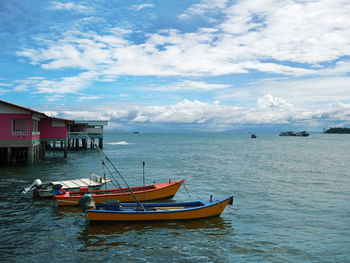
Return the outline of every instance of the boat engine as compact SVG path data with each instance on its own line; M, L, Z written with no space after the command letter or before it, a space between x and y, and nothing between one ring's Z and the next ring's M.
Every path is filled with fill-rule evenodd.
M79 200L79 204L81 207L83 212L84 212L88 209L90 208L95 209L95 201L94 203L92 194L84 194L84 196Z
M23 189L22 194L26 194L26 193L42 186L42 183L40 179L35 179L37 180L34 180L32 184L28 187Z

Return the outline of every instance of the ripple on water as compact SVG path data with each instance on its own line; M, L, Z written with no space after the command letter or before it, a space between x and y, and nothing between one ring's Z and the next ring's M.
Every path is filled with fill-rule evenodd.
M93 151L70 152L65 160L60 153L49 154L47 159L34 166L1 169L2 182L0 186L0 262L114 262L121 259L125 262L333 262L346 262L350 257L350 225L348 220L350 212L350 178L347 171L350 166L350 137L332 137L314 134L308 138L283 138L273 135L260 135L258 140L252 141L246 135L228 134L144 134L138 137L131 134L106 134L104 149L131 185L138 185L142 180L142 160L146 160L146 183L159 182L184 178L186 187L192 196L182 186L173 200L208 199L210 194L216 196L235 195L233 209L226 209L221 217L183 222L153 222L137 224L124 223L118 224L88 224L79 208L58 207L53 200L32 200L31 196L20 196L21 190L31 184L33 180L39 178L43 181L71 179L87 176L92 172L102 175L104 171L101 165L100 153ZM115 146L114 142L127 142L128 145Z

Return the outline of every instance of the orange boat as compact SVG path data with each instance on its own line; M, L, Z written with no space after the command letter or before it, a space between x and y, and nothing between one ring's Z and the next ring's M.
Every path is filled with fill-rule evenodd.
M109 200L117 200L120 202L136 202L129 189L130 188L123 188L104 190L98 190L90 191L85 187L81 187L80 191L74 192L67 192L67 191L60 195L56 195L55 198L59 206L68 205L79 205L79 200L87 193L92 194L93 200L97 203L103 203ZM169 178L169 182L144 186L130 187L133 193L137 198L138 200L143 201L172 198L176 193L184 181L185 180L174 181L173 183Z
M100 203L94 204L92 209L85 210L89 221L129 221L152 221L175 220L188 220L219 216L220 216L223 211L228 204L233 205L233 196L229 196L215 200L211 198L207 201L182 202L180 203L142 203L142 209L138 204L127 203L119 204L118 202ZM84 202L90 202L90 198L87 194L84 198ZM84 206L88 206L91 204L87 204Z

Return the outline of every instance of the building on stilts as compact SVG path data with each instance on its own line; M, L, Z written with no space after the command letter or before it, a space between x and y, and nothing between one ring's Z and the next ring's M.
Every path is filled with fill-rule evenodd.
M88 142L93 150L94 144L88 140L89 136L94 143L98 139L98 144L101 149L103 148L103 126L108 125L108 121L76 121L48 116L44 113L4 101L0 99L0 166L32 165L40 160L45 158L45 152L48 150L62 150L64 157L67 157L68 150L88 149Z

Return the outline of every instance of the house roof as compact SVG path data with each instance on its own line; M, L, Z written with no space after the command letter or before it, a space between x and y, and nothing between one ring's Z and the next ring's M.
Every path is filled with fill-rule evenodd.
M61 118L53 117L45 115L46 117L52 119L56 120L60 120L68 122L73 122L71 123L75 122L72 120Z
M0 99L0 103L3 103L8 105L14 107L27 111L29 111L29 112L44 116L45 117L47 116L43 113L38 111L33 110L29 108L24 107L14 104L1 100Z
M14 104L1 100L0 99L0 103L3 103L7 105L21 109L27 111L31 112L31 113L40 115L44 117L44 118L48 118L52 119L65 121L70 122L74 122L71 120L60 118L55 117L47 116L45 113L33 110L29 108L24 107Z

